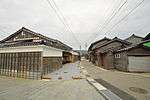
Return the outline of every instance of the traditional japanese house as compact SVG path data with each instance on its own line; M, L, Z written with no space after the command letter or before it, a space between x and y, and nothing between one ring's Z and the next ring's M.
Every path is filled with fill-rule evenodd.
M126 47L130 45L131 45L131 43L120 39L116 37L115 38L107 42L102 44L102 45L95 47L94 52L95 50L96 58L97 56L98 66L99 66L106 69L112 69L115 67L113 66L114 58L113 51L115 51Z
M149 41L145 41L135 45L130 46L126 48L121 49L114 52L115 57L114 60L114 67L119 70L123 71L138 72L150 72L150 46L145 44L150 43L150 39Z
M74 51L67 51L69 52L64 51L63 54L63 64L67 63L71 63L75 62L79 60L79 55L80 57L79 53L78 53Z
M150 38L149 40L150 36L149 34L144 38L137 36L133 35L126 40L130 40L131 43L132 41L132 45L122 49L118 50L114 52L115 57L114 62L114 67L119 70L125 71L136 72L150 72Z
M101 44L103 45L96 45L93 49L93 45L90 49L92 53L93 51L94 58L95 56L94 61L98 63L95 65L97 65L103 68L108 69L113 69L115 68L122 71L140 72L150 72L150 46L149 33L145 38L137 36L133 34L133 35L128 38L124 40L122 40L116 37L115 38L104 43Z
M0 75L4 75L8 76L26 78L37 79L41 79L43 76L44 75L49 73L62 67L63 53L72 51L72 48L57 40L49 38L38 33L32 31L24 27L22 28L13 34L9 36L1 41L0 42Z
M104 37L104 38L95 42L91 44L88 50L89 60L90 61L94 64L98 65L98 61L96 53L95 48L102 45L107 42L111 40L111 39Z
M72 58L71 56L71 63L73 63L80 60L80 54L79 53L75 51L71 51L72 56L71 54Z

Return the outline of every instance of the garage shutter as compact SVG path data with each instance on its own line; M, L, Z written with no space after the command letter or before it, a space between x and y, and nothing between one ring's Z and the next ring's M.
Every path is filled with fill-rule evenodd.
M128 70L130 71L132 71L135 72L133 71L138 72L150 72L150 56L128 56L129 63Z

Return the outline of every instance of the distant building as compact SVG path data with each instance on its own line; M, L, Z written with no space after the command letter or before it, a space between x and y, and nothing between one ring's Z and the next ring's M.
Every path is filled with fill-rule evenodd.
M126 39L124 40L127 41L133 44L134 46L134 44L138 44L138 43L142 42L143 38L143 37L138 36L134 34L132 35Z
M63 55L65 54L63 53L72 52L72 48L57 40L49 38L38 33L32 31L24 27L22 28L13 34L6 38L1 41L0 42L0 75L3 75L16 77L27 78L36 79L40 79L45 75L62 67L62 63L64 59L66 59ZM71 54L66 56L70 56L73 54L69 53Z
M100 67L107 69L113 69L115 68L119 70L126 71L130 71L135 72L133 71L144 72L150 72L150 52L149 47L150 49L150 44L149 40L147 40L149 35L146 36L146 38L144 38L137 36L133 34L133 35L128 38L124 40L120 39L116 37L112 39L104 38L96 42L92 43L88 51L90 60L89 58L89 62L90 61L94 64ZM146 39L146 41L143 41L143 39ZM136 65L137 64L139 65Z
M105 43L111 41L111 39L104 37L104 38L91 44L88 50L89 60L90 61L95 64L97 63L97 59L95 48L98 47L99 47ZM97 65L98 65L99 64L97 64Z
M113 64L114 58L113 52L120 49L124 48L131 44L131 43L128 42L120 39L116 37L110 41L105 43L100 46L97 46L95 49L95 53L97 58L96 61L97 62L96 65L101 66L103 68L108 69L112 69L114 68Z
M129 46L129 47L118 50L115 52L114 53L114 67L119 70L123 71L138 72L150 72L150 47L145 46L144 44L148 42L147 40L147 42L143 42L139 44L133 46Z

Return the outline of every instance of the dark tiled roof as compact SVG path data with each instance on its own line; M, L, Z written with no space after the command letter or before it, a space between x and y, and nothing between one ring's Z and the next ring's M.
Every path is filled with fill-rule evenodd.
M108 41L112 40L106 37L103 38L95 42L90 45L89 50L96 44L100 42L106 40L110 40Z
M131 38L135 38L133 37L138 38L144 39L143 38L143 37L138 36L134 34L131 35L131 36L125 39L126 40L130 39Z
M127 41L120 39L116 37L114 38L110 41L107 42L102 45L97 47L98 48L105 46L113 42L118 41L127 45L130 45L131 43Z
M150 42L150 40L146 40L148 41L144 41L138 44L132 45L128 47L115 51L116 52L128 51L128 50L139 47L143 47L143 43ZM147 48L146 46L145 48ZM149 49L150 49L150 48L149 47Z
M42 38L47 41L46 44L55 48L54 48L63 49L63 50L72 50L72 48L71 47L61 42L61 41L58 41L58 40L50 38L38 33L36 33L37 32L32 31L24 27L21 28L21 29L14 33L15 33L2 40L2 41L0 41L2 47L3 45L6 46L6 44L5 45L3 43L5 43L5 41L13 37L13 36L15 36L16 34L18 34L22 31L32 34L39 37ZM13 43L11 44L11 43L7 44L8 45L16 46L19 45L20 42L20 45L28 45L28 44L34 44L34 45L39 44L34 42L33 43L21 43L20 41L19 43L16 43L14 44ZM52 42L58 44L57 46L54 46L54 45L50 45L50 42Z

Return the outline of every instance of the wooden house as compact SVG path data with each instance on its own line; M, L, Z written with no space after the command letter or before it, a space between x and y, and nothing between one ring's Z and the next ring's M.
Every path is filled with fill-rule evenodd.
M98 47L111 40L111 39L104 37L104 38L95 42L91 44L88 50L88 53L89 57L88 57L90 62L94 63L94 64L98 65L98 63L96 53L95 48Z
M96 47L95 50L98 63L98 67L99 66L106 69L112 69L114 68L113 64L114 58L113 52L120 49L124 48L130 45L131 45L131 43L120 39L116 37L112 39L112 40L105 43L101 45Z
M150 72L150 47L143 44L150 42L148 41L144 41L144 42L137 44L133 46L129 46L129 47L118 50L114 52L115 57L114 60L114 67L119 70L123 71L136 72Z
M38 33L32 31L26 28L22 27L22 28L13 34L9 36L1 41L0 42L0 74L3 75L15 77L27 78L36 79L41 79L43 76L44 75L49 73L62 67L63 53L72 51L72 48L57 40L49 38Z
M90 49L93 54L92 55L96 64L97 65L103 68L108 69L115 69L113 68L123 71L140 72L150 72L150 45L149 34L144 38L137 36L133 34L133 35L128 38L124 40L120 39L116 37L113 39L106 42L101 45L92 46Z
M73 51L67 51L69 52L64 51L63 54L63 64L68 63L73 63L79 60L79 55L80 57L79 53L76 52L72 50Z

